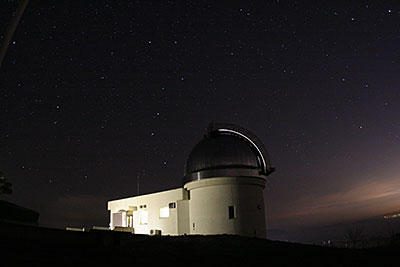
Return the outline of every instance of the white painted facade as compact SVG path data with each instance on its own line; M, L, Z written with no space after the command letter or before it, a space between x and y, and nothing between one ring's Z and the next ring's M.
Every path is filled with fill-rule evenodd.
M265 238L266 234L265 212L264 203L263 190L265 186L265 181L259 178L243 177L216 177L187 183L184 187L190 192L189 210L190 226L190 234L232 234Z
M266 229L265 224L265 213L263 191L265 184L264 179L248 177L218 177L186 183L184 188L180 188L156 193L116 200L107 202L110 213L110 228L121 227L131 227L136 234L151 234L158 230L164 235L203 234L233 234L265 238Z
M188 229L188 225L182 224L186 215L188 221L188 200L187 191L181 188L155 193L122 199L109 201L108 204L108 209L110 212L110 228L113 229L116 227L129 227L133 228L134 233L141 234L152 234L151 230L161 230L161 233L167 235L175 235L187 233Z

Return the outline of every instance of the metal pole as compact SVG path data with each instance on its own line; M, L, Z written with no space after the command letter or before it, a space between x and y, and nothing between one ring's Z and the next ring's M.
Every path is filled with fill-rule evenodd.
M139 182L140 174L138 174L137 177L137 197L139 195L140 191L140 186Z
M3 59L4 59L8 46L11 41L13 35L20 20L25 9L29 2L29 0L22 0L17 9L15 14L12 18L10 23L8 27L2 44L0 48L0 67L1 67Z

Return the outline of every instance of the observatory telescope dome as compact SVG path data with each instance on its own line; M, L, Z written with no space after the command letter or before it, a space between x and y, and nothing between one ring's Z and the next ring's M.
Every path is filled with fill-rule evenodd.
M244 176L264 178L271 173L274 169L270 167L268 156L266 151L260 140L247 130L238 126L230 124L210 124L207 134L204 137L191 151L187 159L184 172L184 184L188 182L202 179L220 177L235 177Z

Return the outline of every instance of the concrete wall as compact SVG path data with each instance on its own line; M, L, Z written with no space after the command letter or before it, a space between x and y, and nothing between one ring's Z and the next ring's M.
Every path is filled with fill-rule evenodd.
M137 210L131 211L133 222L132 222L135 233L142 234L150 234L150 230L154 229L161 230L163 235L166 234L175 235L184 233L185 228L178 229L178 212L182 213L183 218L188 217L188 206L184 200L187 199L187 192L182 188L170 190L151 194L110 201L108 203L108 210L110 210L110 227L112 230L115 226L113 220L113 214L120 212L122 213L123 226L125 227L129 226L126 215L130 213L129 210L136 206ZM176 208L169 208L169 218L160 218L160 208L168 207L169 203L176 203ZM148 213L148 221L146 225L140 220L141 214L146 212ZM179 224L182 228L182 224Z
M163 235L202 234L235 234L245 236L266 237L265 210L263 192L265 185L265 180L261 178L243 177L218 177L189 182L182 188L140 196L110 201L108 203L108 210L110 210L110 228L117 226L117 221L123 221L122 227L130 227L127 215L132 214L132 223L135 233L142 234L150 234L150 230L161 230ZM167 208L170 203L175 203L175 208L169 208L169 217L160 219L160 208ZM140 218L143 212L148 212L147 224L143 223ZM234 211L233 218L229 218L229 209L230 205Z
M189 214L190 220L190 234L234 234L246 236L254 236L262 238L266 238L265 211L263 193L265 185L264 179L247 177L218 177L194 181L186 184L185 188L189 190L190 194ZM229 219L229 206L234 206L234 218Z
M189 205L189 200L180 200L182 201L177 201L178 217L178 233L179 235L188 234L190 233L190 228Z

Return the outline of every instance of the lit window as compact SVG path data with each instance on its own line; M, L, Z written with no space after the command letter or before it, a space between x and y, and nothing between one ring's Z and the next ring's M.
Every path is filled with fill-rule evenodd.
M169 207L162 207L164 208L160 208L160 218L168 218L169 216Z
M140 214L140 224L144 225L148 224L148 211L141 211Z
M127 224L126 222L127 227L133 227L133 216L132 215L128 215L126 216Z
M229 206L228 209L229 219L234 219L235 217L235 213L234 206Z

